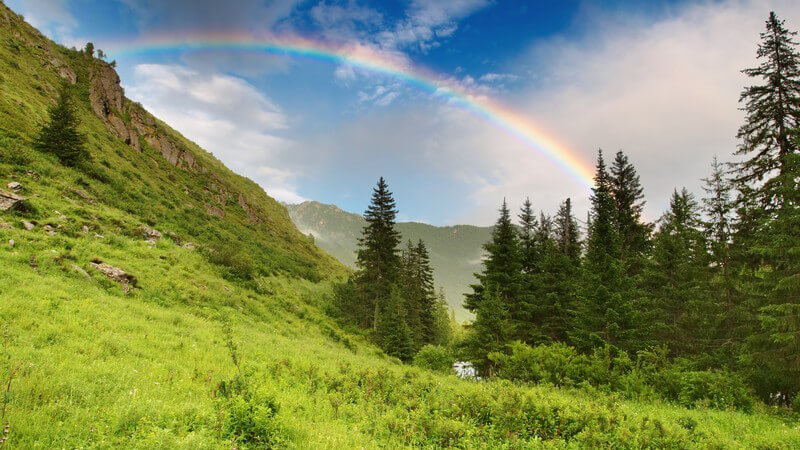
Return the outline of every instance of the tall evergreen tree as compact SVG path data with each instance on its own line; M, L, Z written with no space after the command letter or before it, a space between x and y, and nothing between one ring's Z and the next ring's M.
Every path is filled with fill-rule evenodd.
M784 156L798 152L797 144L790 139L790 132L800 126L800 57L797 50L797 43L792 39L797 33L788 31L784 25L784 21L778 19L775 13L771 12L766 23L766 31L762 33L757 55L762 63L757 67L743 70L749 77L762 79L764 83L747 87L741 94L740 101L745 103L746 120L737 133L741 143L737 155L750 155L749 159L739 165L737 173L739 181L748 184L762 180L775 170L783 170L786 163ZM769 209L776 200L761 190L756 190L762 206Z
M527 197L518 216L520 223L520 246L522 269L525 274L534 274L537 270L537 264L538 256L536 244L536 236L538 225L532 203Z
M413 347L413 337L411 331L406 323L406 319L404 307L404 300L398 288L393 285L390 290L389 296L382 299L375 327L375 332L378 344L386 354L396 357L405 362L410 361L413 356L415 351Z
M409 239L406 248L402 251L401 258L401 276L399 284L401 293L404 301L405 317L412 339L412 346L415 351L422 347L425 334L422 323L423 307L423 302L422 298L426 295L419 276L420 270L420 259L415 247Z
M400 270L400 260L397 249L400 241L400 234L395 230L396 204L383 177L381 177L373 191L371 202L364 215L366 223L359 241L359 247L356 264L358 269L356 277L356 283L359 289L361 298L372 311L372 317L363 318L367 325L376 328L382 305L391 297L393 288L399 280Z
M631 347L636 336L635 321L635 307L631 298L631 283L624 270L621 261L621 246L616 219L616 203L614 199L612 183L600 149L598 153L597 168L592 198L592 211L590 237L588 241L580 291L575 320L575 326L570 335L579 347L586 349L609 344L624 348Z
M609 180L611 192L615 202L615 219L620 241L621 258L626 265L626 270L637 273L641 270L643 263L643 258L647 250L651 226L642 222L642 213L645 202L639 176L627 156L621 151L617 151L611 168Z
M660 218L660 227L654 241L653 255L645 271L645 284L651 301L649 309L654 313L651 322L653 344L665 344L676 354L685 355L708 350L708 343L711 337L709 331L713 322L713 310L708 287L708 253L698 205L693 196L685 188L680 191L674 191L670 203L670 210Z
M495 294L508 306L515 304L518 299L520 288L520 276L522 269L519 240L517 231L511 221L510 213L505 199L499 211L500 215L494 227L491 240L483 246L487 254L484 263L484 271L476 276L478 284L472 286L474 292L466 296L464 307L475 313L483 297L483 292L490 284L495 290Z
M476 276L478 283L472 286L473 292L465 296L464 306L476 316L467 338L470 357L482 370L489 370L488 352L501 350L515 334L515 325L523 322L519 320L511 321L514 317L518 318L524 315L525 311L521 296L522 284L522 266L518 233L511 220L505 199L500 209L500 214L492 233L492 240L483 246L487 254L484 263L484 271Z
M573 216L571 198L567 198L559 207L555 220L558 249L572 261L576 263L579 262L581 254L580 233L576 218Z
M79 120L76 115L75 108L69 89L69 85L65 83L61 87L58 101L48 109L49 121L41 130L34 143L34 147L41 151L51 153L57 156L63 165L74 166L89 158L89 154L85 146L86 137L78 131Z

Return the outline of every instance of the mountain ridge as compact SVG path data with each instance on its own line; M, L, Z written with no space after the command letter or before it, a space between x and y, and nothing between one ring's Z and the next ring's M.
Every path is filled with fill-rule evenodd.
M474 282L474 274L482 269L483 244L490 239L492 228L469 225L436 226L419 222L397 222L396 227L403 237L402 247L409 239L415 242L421 239L425 242L430 253L436 285L444 288L448 304L454 309L459 320L465 320L472 316L462 307L464 294L470 291L469 285ZM337 206L314 201L308 201L297 204L285 204L291 219L302 233L313 236L318 246L351 268L355 267L357 243L366 222L361 215L345 211Z

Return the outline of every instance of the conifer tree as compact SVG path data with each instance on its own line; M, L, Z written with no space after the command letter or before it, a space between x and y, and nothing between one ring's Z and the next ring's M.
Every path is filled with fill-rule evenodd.
M654 312L651 324L653 344L665 344L677 355L688 355L697 351L708 351L709 331L713 322L713 314L708 287L708 256L705 238L699 213L699 207L693 196L684 188L680 192L675 189L670 202L670 209L660 218L660 228L654 240L653 255L645 271L645 285L651 300L649 309Z
M797 50L797 43L792 39L797 33L788 31L784 25L784 21L778 19L775 13L771 12L766 23L766 31L762 33L757 55L762 63L757 67L743 70L748 77L763 79L763 84L746 87L739 100L745 104L746 120L737 133L742 143L736 154L748 155L749 159L739 165L737 171L738 181L747 184L761 181L775 170L784 170L786 162L784 156L798 152L797 144L790 139L790 133L800 125L800 57ZM777 201L761 189L752 193L757 195L763 207L769 209Z
M382 300L376 324L376 336L379 345L387 355L396 357L405 362L410 361L415 352L413 345L413 338L410 330L406 322L404 307L404 300L396 286L392 286L388 297Z
M611 191L616 205L615 219L620 241L621 258L626 265L626 270L638 273L643 263L643 257L647 250L649 236L651 227L643 223L641 217L645 202L639 176L627 156L621 151L617 151L610 171L611 175L609 179Z
M580 233L578 228L577 219L573 216L571 198L567 198L560 206L555 219L555 223L558 247L562 254L568 257L571 262L578 263L580 259Z
M635 339L635 307L631 298L631 283L623 269L621 261L621 246L616 219L616 205L613 195L613 186L605 164L601 150L599 150L592 199L592 212L590 234L588 242L575 320L575 326L571 333L572 340L581 348L587 349L609 344L623 348L630 347Z
M392 294L392 290L399 280L400 270L400 260L397 250L400 239L399 232L395 231L396 205L385 181L382 176L373 190L371 203L363 216L367 223L359 240L359 247L356 264L358 269L356 281L362 301L366 303L366 309L372 311L372 317L364 319L367 325L376 329L382 304L388 300Z
M516 229L511 221L510 213L505 199L499 211L500 215L492 232L492 240L483 246L487 256L484 262L484 271L476 276L478 284L472 286L474 293L466 295L465 308L475 313L480 303L484 297L482 292L490 285L494 286L496 296L508 305L514 304L518 299L520 288L520 276L522 268L519 240Z
M41 151L51 153L57 156L63 165L74 166L89 158L89 154L84 145L86 140L85 136L77 130L79 122L68 86L65 82L61 87L58 102L48 109L49 121L41 130L34 143L34 147Z
M419 258L415 247L409 239L401 255L401 276L399 284L404 303L406 322L412 338L413 344L413 348L415 351L422 347L425 334L422 323L423 306L421 298L424 296L423 287L419 278L420 264Z
M421 334L421 342L424 344L430 344L435 340L436 332L435 326L437 301L434 282L433 270L431 266L429 253L426 246L422 240L419 240L415 249L417 264L417 272L416 277L419 281L420 291L418 306L420 312Z
M538 224L530 199L527 197L518 216L520 223L520 246L522 270L525 274L534 274L537 270L537 259L536 236Z
M466 355L480 373L486 376L493 376L493 362L488 358L489 352L504 351L506 346L511 341L511 332L510 317L507 306L507 301L495 290L494 285L488 284L479 294L482 298L474 303L478 304L475 311L476 317L473 323L469 326L464 345Z

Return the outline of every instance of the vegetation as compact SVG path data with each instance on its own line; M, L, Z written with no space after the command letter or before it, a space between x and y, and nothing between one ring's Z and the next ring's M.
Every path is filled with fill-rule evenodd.
M350 272L319 251L292 226L284 209L253 183L230 172L216 160L154 118L158 132L180 144L205 170L175 166L143 139L140 152L114 134L89 103L91 72L107 68L104 62L56 46L0 4L0 73L0 184L18 181L27 200L25 207L0 213L0 380L4 380L2 448L404 448L527 448L624 447L793 448L800 446L796 415L756 402L751 411L708 408L736 389L700 371L696 378L681 378L678 401L622 394L600 382L580 387L516 384L499 378L477 382L401 363L322 312L337 311L333 293L357 289L355 282L340 283ZM58 68L46 62L55 58L75 72L74 111L91 157L79 170L34 149L33 143L62 82ZM416 356L417 364L443 371L461 331L457 328L434 346L423 346ZM99 268L109 266L126 272L124 277L111 278ZM124 107L135 115L147 112L126 100ZM402 300L401 285L387 291ZM719 395L706 395L711 386L720 386ZM434 323L445 323L441 307ZM487 289L485 298L500 299Z
M772 12L758 52L761 66L743 72L766 83L746 88L742 95L747 118L738 135L743 141L737 153L751 157L728 172L715 159L701 205L687 189L674 190L669 209L655 225L642 222L643 191L636 170L623 152L618 152L609 170L601 150L598 155L590 218L581 254L568 200L558 213L554 233L550 218L542 213L537 221L529 201L522 206L519 228L515 229L504 201L491 241L485 247L489 258L464 306L477 314L462 345L463 354L485 374L517 380L575 386L585 383L635 396L650 390L664 399L689 406L701 401L720 407L750 408L753 394L762 400L787 408L800 390L800 251L800 139L800 60L792 34ZM647 356L663 348L664 361L656 371Z
M48 110L49 122L41 130L34 144L38 150L54 154L64 165L75 166L85 161L89 155L84 145L86 137L78 131L78 118L76 117L68 83L64 83L61 88L57 103Z

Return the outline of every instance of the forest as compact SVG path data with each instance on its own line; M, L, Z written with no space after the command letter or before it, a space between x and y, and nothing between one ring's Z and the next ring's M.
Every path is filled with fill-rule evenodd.
M437 296L424 242L402 249L395 223L398 208L383 177L374 190L358 254L356 274L339 287L331 312L346 323L365 331L388 355L447 371L454 361L470 361L482 376L529 382L549 382L559 386L595 386L638 396L652 395L686 404L702 403L749 408L754 399L800 410L800 129L800 61L795 36L774 13L770 14L759 44L756 65L743 71L753 83L741 93L740 102L746 118L737 135L740 143L728 163L713 159L701 194L675 187L666 212L653 224L642 219L645 181L622 150L607 163L604 152L598 149L591 207L586 222L581 226L567 197L554 215L536 211L529 198L515 217L503 200L490 242L485 243L484 267L463 304L475 317L463 327L448 319L444 303Z

